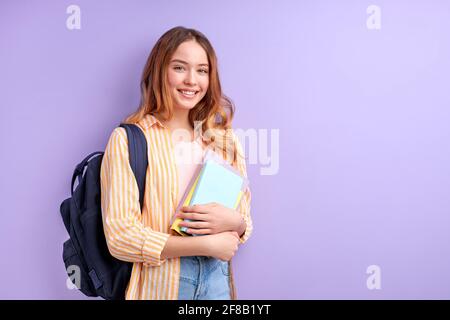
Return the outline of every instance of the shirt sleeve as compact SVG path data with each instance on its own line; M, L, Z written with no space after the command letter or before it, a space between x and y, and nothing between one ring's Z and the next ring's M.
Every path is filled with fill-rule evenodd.
M111 255L122 261L135 262L141 262L148 266L159 266L166 261L161 258L161 253L170 235L162 232L158 232L143 224L139 199L139 191L134 174L129 163L128 143L125 128L116 128L112 133L105 150L102 161L100 174L101 192L101 201L103 225L107 245Z
M252 233L253 229L253 225L252 220L250 213L251 205L251 191L249 185L244 192L237 210L242 216L246 224L246 229L244 233L240 239L240 243L242 244L246 242ZM241 143L235 133L232 134L237 153L237 169L244 177L248 178L247 173L246 167L245 156Z

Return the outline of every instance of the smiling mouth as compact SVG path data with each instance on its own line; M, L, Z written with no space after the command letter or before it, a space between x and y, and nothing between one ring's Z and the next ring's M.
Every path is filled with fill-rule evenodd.
M192 97L196 96L196 94L200 91L196 91L180 90L176 90L181 93L181 95L188 98L192 98Z

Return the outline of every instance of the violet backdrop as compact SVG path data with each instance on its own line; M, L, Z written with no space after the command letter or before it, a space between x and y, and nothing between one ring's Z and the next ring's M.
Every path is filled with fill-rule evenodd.
M63 242L68 238L59 213L59 204L70 194L70 179L75 165L90 152L104 149L112 129L139 105L139 79L147 57L156 40L167 30L178 25L199 29L210 39L217 53L223 90L236 103L235 128L279 130L279 169L276 175L261 175L262 163L248 164L252 195L253 235L233 259L239 299L450 299L450 93L448 88L450 69L450 3L444 0L424 1L324 1L198 1L10 1L0 3L1 168L0 287L0 299L87 299L79 291L67 289L65 271L61 256ZM66 8L73 3L81 8L81 30L68 30ZM367 267L378 265L381 271L381 288L372 290L367 287ZM381 11L381 30L368 29L369 5L377 5Z

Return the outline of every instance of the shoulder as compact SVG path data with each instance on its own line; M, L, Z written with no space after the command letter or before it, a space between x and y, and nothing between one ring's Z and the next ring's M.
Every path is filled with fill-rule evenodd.
M107 143L106 150L105 150L108 155L110 153L113 154L118 152L121 153L128 149L128 145L127 136L125 129L121 127L118 127L114 128L110 135L109 139Z
M123 142L127 143L127 132L125 128L119 126L115 128L114 129L111 134L111 138L113 139L117 139ZM134 124L143 131L144 134L147 133L148 129L143 126L142 123L139 122Z
M113 142L121 142L125 141L126 143L126 132L125 128L119 127L115 127L117 128L114 128L110 136L110 141Z

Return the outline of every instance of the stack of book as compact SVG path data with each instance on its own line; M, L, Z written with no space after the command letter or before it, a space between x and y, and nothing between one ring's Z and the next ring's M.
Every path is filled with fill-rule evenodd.
M179 204L176 210L177 213L184 206L190 206L198 204L205 204L215 202L231 209L237 209L241 200L243 194L249 183L248 179L242 176L236 169L226 162L221 157L211 150L208 150L205 155L202 164L197 170L189 184L184 195ZM192 236L186 232L186 227L179 227L179 223L184 219L178 218L172 219L171 224L171 229L183 236Z

